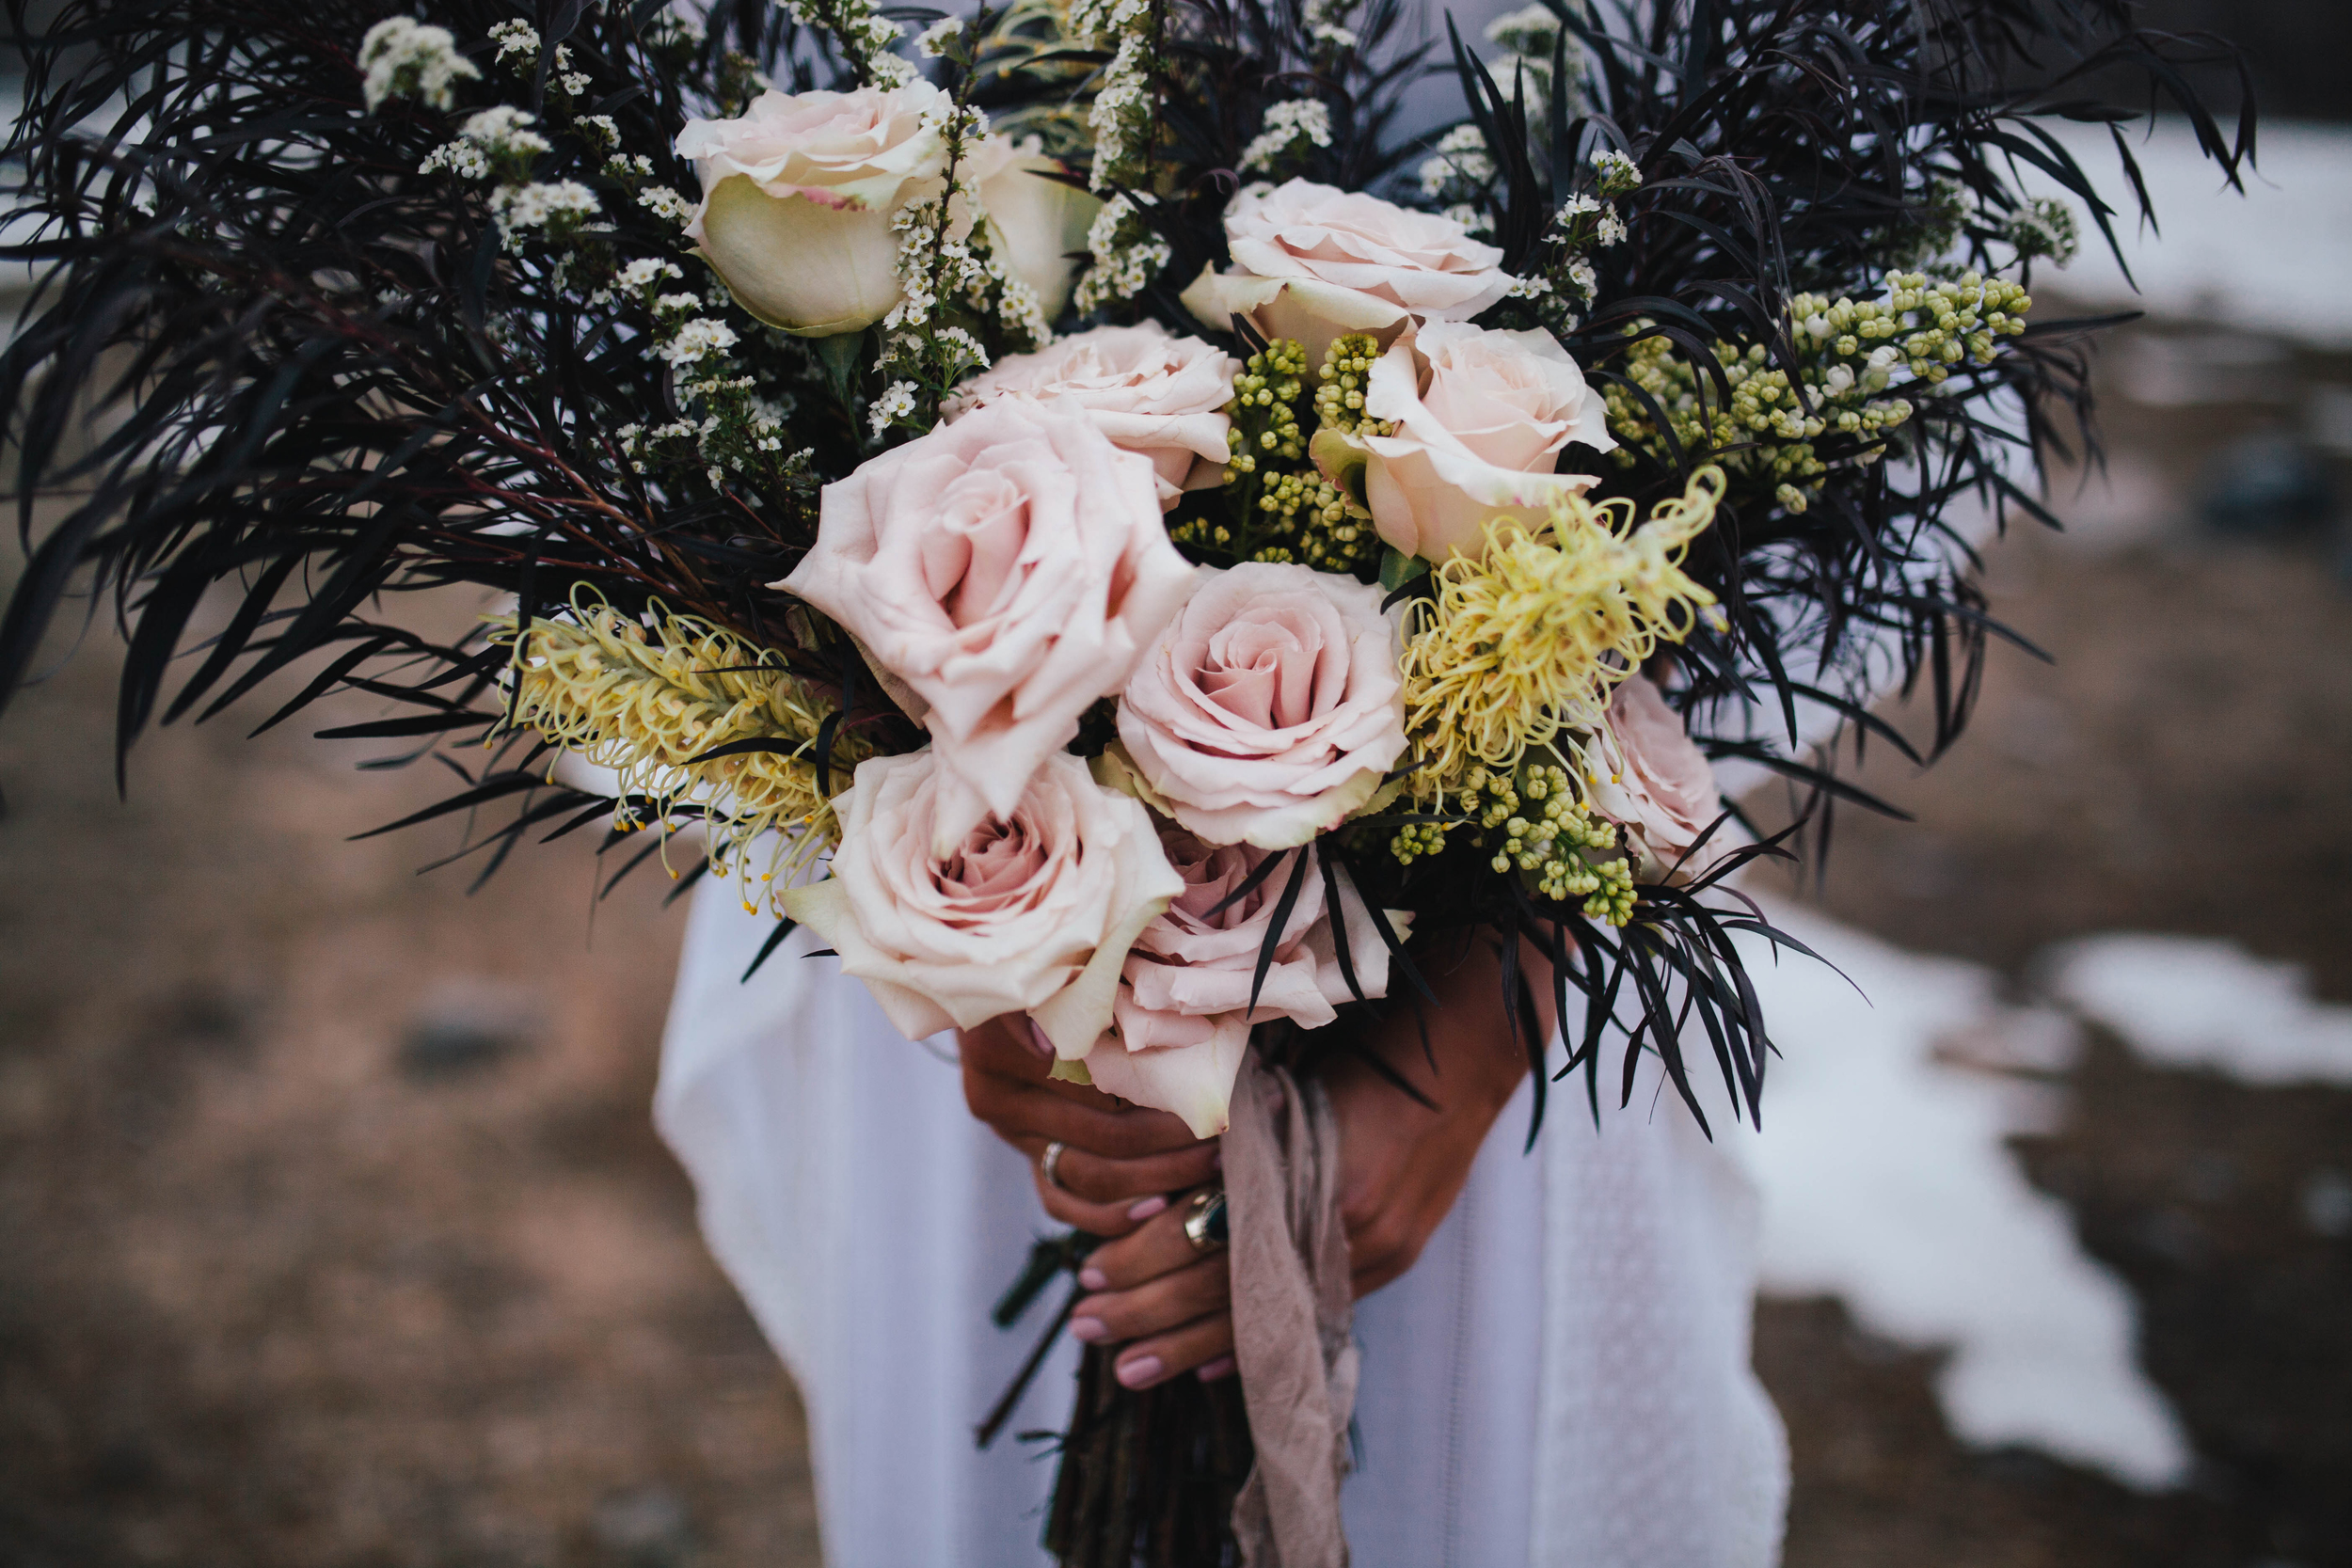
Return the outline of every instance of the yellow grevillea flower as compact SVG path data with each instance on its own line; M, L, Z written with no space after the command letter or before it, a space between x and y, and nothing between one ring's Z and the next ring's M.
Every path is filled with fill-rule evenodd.
M782 667L781 657L695 617L671 614L656 603L650 627L583 594L564 619L533 618L515 661L514 723L617 775L625 797L648 797L665 833L671 805L691 798L709 810L711 869L724 875L732 861L752 908L749 847L760 835L773 833L764 882L773 885L835 840L838 831L826 791L820 791L814 747L833 705ZM828 786L842 792L871 746L845 731L835 736ZM793 751L747 752L699 762L691 759L730 743L757 738L796 742ZM517 641L516 618L494 619L493 641L512 646ZM623 830L644 827L625 799L614 820Z
M1574 496L1556 505L1548 526L1533 533L1515 519L1498 517L1486 527L1486 552L1477 560L1455 555L1435 568L1437 597L1417 602L1402 662L1407 729L1415 743L1417 765L1409 787L1417 801L1437 801L1478 765L1508 771L1530 747L1550 743L1565 731L1590 731L1600 724L1613 687L1648 658L1660 641L1681 641L1714 596L1680 569L1689 543L1712 523L1726 483L1720 467L1700 468L1683 496L1664 501L1637 528L1632 501L1622 498L1597 504Z

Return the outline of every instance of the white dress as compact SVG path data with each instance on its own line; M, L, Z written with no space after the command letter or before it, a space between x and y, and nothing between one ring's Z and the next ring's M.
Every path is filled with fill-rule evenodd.
M1408 1275L1360 1303L1359 1465L1343 1493L1348 1539L1359 1568L1767 1568L1777 1560L1788 1470L1781 1424L1748 1364L1756 1202L1741 1178L1668 1098L1651 1115L1646 1093L1594 1131L1578 1085L1558 1098L1534 1154L1523 1156L1529 1089L1496 1126L1459 1203ZM831 1568L1038 1568L1052 1456L1016 1433L1060 1429L1072 1396L1075 1347L1062 1343L991 1452L976 1451L971 1433L1033 1342L1046 1306L1009 1333L993 1328L986 1311L1051 1223L1036 1201L1025 1162L966 1112L950 1036L919 1044L900 1038L857 983L796 932L746 986L737 981L772 925L741 912L730 887L707 886L695 901L666 1036L655 1117L697 1187L704 1234L799 1384L809 1416L821 1529Z

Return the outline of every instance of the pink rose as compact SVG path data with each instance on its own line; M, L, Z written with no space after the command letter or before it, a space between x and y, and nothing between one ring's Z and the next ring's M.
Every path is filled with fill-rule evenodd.
M697 164L704 197L685 230L747 311L765 322L802 336L826 336L859 330L886 315L900 297L891 218L906 202L936 192L944 178L946 148L937 125L948 107L946 93L918 79L890 89L867 86L849 92L764 93L737 119L687 121L675 150Z
M1362 499L1383 541L1406 554L1440 562L1452 553L1483 554L1486 522L1503 515L1540 528L1555 501L1591 487L1595 476L1555 474L1555 460L1571 440L1608 450L1617 445L1606 429L1604 400L1586 382L1574 359L1548 331L1490 330L1458 323L1434 323L1404 336L1373 366L1366 392L1365 414L1395 426L1388 436L1319 432L1313 451L1327 476Z
M1293 866L1282 864L1243 897L1217 909L1270 853L1240 846L1211 847L1178 828L1162 828L1162 847L1186 885L1173 904L1144 928L1126 957L1115 1006L1115 1025L1085 1058L1093 1085L1131 1101L1177 1114L1201 1138L1224 1131L1231 1092L1253 1023L1282 1016L1311 1029L1329 1023L1353 994L1340 965L1319 866L1310 847L1306 884L1282 930L1253 1013L1248 1007L1255 966ZM1358 984L1368 999L1387 994L1389 952L1343 872L1340 872L1348 953ZM1403 940L1409 917L1402 911L1388 911L1392 934Z
M1019 143L999 133L987 137L972 151L970 179L987 213L991 244L1005 271L1036 294L1043 319L1049 323L1067 306L1074 284L1077 263L1072 253L1086 251L1089 226L1104 203L1086 190L1044 176L1067 172L1066 166L1041 153L1041 139L1034 135Z
M1381 609L1381 589L1296 564L1248 563L1224 572L1201 567L1201 585L1136 669L1120 697L1117 721L1120 741L1145 800L1206 841L1277 848L1304 844L1365 805L1406 746L1394 629Z
M1227 330L1232 315L1242 314L1268 338L1294 338L1306 343L1311 365L1319 364L1331 339L1348 332L1373 332L1385 345L1411 320L1467 320L1500 301L1517 280L1500 270L1501 249L1476 241L1454 219L1400 207L1374 197L1295 179L1270 190L1247 189L1230 204L1223 222L1234 268L1221 274L1207 266L1181 298L1192 314L1216 330Z
M1224 411L1242 364L1200 339L1173 336L1154 323L1130 326L1103 326L1065 338L1038 353L1010 356L965 383L943 405L943 416L951 420L1007 397L1021 397L1084 411L1116 445L1152 461L1162 508L1171 507L1193 483L1220 483L1232 421Z
M827 879L782 894L787 914L818 931L839 954L844 972L864 980L894 1024L911 1039L1025 1010L1064 1057L1082 1058L1111 1025L1120 963L1136 937L1184 887L1159 847L1149 815L1134 800L1095 784L1083 760L1064 754L1047 758L1010 810L956 838L944 854L930 851L946 776L928 750L861 762L851 788L834 800L843 831Z
M1662 879L1722 812L1720 793L1710 763L1687 735L1683 722L1652 682L1637 673L1625 679L1613 693L1603 730L1596 736L1610 774L1594 784L1592 798L1596 810L1626 831L1638 879L1654 882ZM1698 877L1736 842L1724 825L1677 876L1677 880Z
M1072 739L1086 707L1120 688L1140 655L1193 590L1193 572L1166 537L1149 461L1116 448L1085 415L1011 400L985 408L873 459L822 493L818 544L781 586L845 626L930 732L942 768L957 783L939 806L934 847L943 853L991 814L1008 817L1040 765Z

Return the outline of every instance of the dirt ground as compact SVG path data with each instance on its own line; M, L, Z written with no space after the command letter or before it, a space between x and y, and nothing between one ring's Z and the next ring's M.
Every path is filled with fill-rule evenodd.
M351 844L344 836L435 799L435 776L352 769L377 748L306 738L364 705L246 741L235 721L162 733L134 754L127 805L111 789L111 650L99 633L0 728L0 1565L789 1567L817 1561L804 1433L791 1388L695 1236L689 1190L646 1121L658 1037L680 924L650 879L596 902L588 834L522 855L470 898L466 866L412 874L453 843L444 828ZM1977 732L1926 776L1882 753L1867 779L1921 819L1909 827L1842 816L1827 905L1911 948L1977 958L2029 985L2032 955L2053 939L2117 928L2217 934L2312 967L2325 996L2352 1002L2352 600L2330 536L2221 540L2191 520L2187 504L2218 448L2352 382L2343 362L2294 357L2221 406L2183 404L2159 383L2184 356L2261 354L2162 341L2116 353L2118 454L2118 499L2079 501L2080 540L2017 539L1994 555L1994 607L2058 662L1996 655ZM2187 1420L2202 1463L2190 1490L2152 1497L2031 1453L1971 1453L1953 1443L1929 1392L1934 1358L1861 1335L1833 1302L1768 1302L1758 1309L1758 1360L1795 1441L1790 1568L2288 1568L2352 1562L2352 1243L2312 1198L2352 1172L2352 1092L2260 1088L2143 1068L2105 1040L2072 1075L2068 1123L2019 1148L2030 1178L2072 1206L2087 1246L2127 1278L2142 1305L2145 1364Z

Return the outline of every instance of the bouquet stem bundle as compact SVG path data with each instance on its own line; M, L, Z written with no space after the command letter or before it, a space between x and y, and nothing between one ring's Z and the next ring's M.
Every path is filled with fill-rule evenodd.
M1235 1562L1231 1525L1233 1504L1251 1465L1249 1430L1238 1385L1232 1379L1205 1384L1186 1376L1138 1392L1122 1386L1114 1376L1115 1350L1089 1345L1082 1355L1074 1414L1060 1441L1060 1457L1043 1540L1064 1568L1223 1568Z

